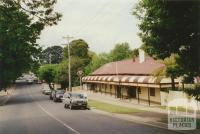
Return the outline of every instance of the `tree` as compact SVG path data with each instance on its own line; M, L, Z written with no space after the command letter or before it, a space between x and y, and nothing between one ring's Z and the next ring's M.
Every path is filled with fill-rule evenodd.
M52 88L53 90L52 83L54 83L55 78L56 74L56 70L58 67L58 65L54 64L55 65L51 64L48 64L41 66L38 71L38 75L40 80L43 80L48 83L48 84L51 90Z
M55 73L55 78L54 79L55 83L57 83L61 85L62 86L60 87L64 89L68 87L68 80L69 82L68 75L68 63L66 61L62 61L60 64L59 63Z
M180 57L178 55L172 54L171 56L166 58L162 61L160 62L163 63L165 66L162 68L160 68L154 72L154 75L157 76L164 76L169 77L171 78L172 90L175 90L176 86L175 88L175 78L179 77L182 71L181 67L177 64L177 61Z
M139 53L139 49L137 47L135 50L134 48L131 52L130 56L131 58L135 58L138 57Z
M71 64L71 76L72 86L76 86L79 85L79 76L77 74L78 70L84 70L85 66L87 66L89 63L91 59L91 54L88 49L89 49L88 45L84 40L80 39L76 40L72 40L74 41L70 42L70 48ZM63 60L67 62L68 64L68 50L66 46L64 49L64 56Z
M194 98L198 101L200 101L200 84L196 84L192 86L193 87L187 88L187 87L183 90L191 96L196 97ZM197 102L197 104L198 104L198 103Z
M112 51L111 49L110 56L112 60L113 61L117 61L125 59L130 58L131 55L131 51L128 43L120 43L122 44L118 43L120 44L116 44L114 49Z
M43 52L42 50L42 60L45 64L46 63L50 64L51 61L51 64L57 64L61 62L63 57L63 48L60 46L53 46L51 47L46 48Z
M71 57L77 57L83 60L85 65L86 65L90 62L91 58L89 54L89 49L88 51L89 47L88 45L84 40L80 39L77 39L79 40L74 40L71 42L70 43L70 53ZM64 55L65 59L68 59L68 49L66 46L64 49Z
M53 11L53 5L55 4L55 0L43 1L38 1L32 0L28 1L20 0L1 0L0 3L0 71L0 90L7 88L12 82L24 72L28 71L31 69L35 69L31 66L35 66L38 61L38 56L40 52L40 48L36 42L41 32L45 26L56 24L60 19L61 15Z
M96 55L98 54L92 54L92 59L90 63L85 67L85 74L87 75L91 73L101 66L105 64L110 62L117 61L130 58L136 58L138 55L139 54L138 49L135 49L131 50L128 43L122 43L120 44L121 43L117 44L116 45L109 53L103 53Z
M200 63L199 65L200 58L199 54L200 46L199 47L200 41L199 16L200 6L200 1L178 1L156 0L141 0L136 7L134 11L134 15L136 15L140 21L139 27L141 31L139 34L143 42L143 47L148 54L152 56L160 59L164 59L169 56L173 53L178 54L180 57L178 63L183 69L182 75L186 75L191 78L195 76L199 75L200 71Z
M72 57L71 62L71 68L72 66L71 71L71 75L72 73L71 78L72 82L72 86L78 86L80 81L80 79L77 73L78 73L79 70L84 70L85 66L85 62L84 64L85 61L78 57Z
M41 0L43 1L37 0L1 0L0 2L0 6L7 8L17 8L17 10L24 13L29 16L32 21L36 24L40 25L41 26L44 28L45 25L49 25L51 26L57 24L57 23L60 19L61 18L61 14L54 12L54 5L56 4L57 0Z
M111 62L112 59L110 58L109 54L105 53L102 53L98 55L94 54L91 61L85 68L85 74L88 75L94 71L101 66L109 62Z

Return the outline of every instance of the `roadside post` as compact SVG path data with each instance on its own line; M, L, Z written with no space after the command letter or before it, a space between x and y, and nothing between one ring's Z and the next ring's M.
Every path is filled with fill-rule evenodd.
M77 75L79 76L80 82L80 89L83 90L82 84L82 80L83 74L84 76L83 70L79 69L81 70L78 70Z

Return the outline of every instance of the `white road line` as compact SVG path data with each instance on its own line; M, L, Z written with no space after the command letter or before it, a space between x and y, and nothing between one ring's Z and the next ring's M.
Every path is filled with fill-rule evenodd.
M39 104L37 104L38 106L39 107L48 115L51 117L64 126L77 134L81 134L80 133L69 126L59 119L57 118L46 110Z
M57 118L52 114L46 110L45 109L45 108L41 106L41 105L36 102L35 102L38 107L49 116L61 124L65 127L69 129L75 133L78 134L79 134L81 133L72 128L68 125L64 123L64 122ZM30 93L29 95L33 100L33 97Z

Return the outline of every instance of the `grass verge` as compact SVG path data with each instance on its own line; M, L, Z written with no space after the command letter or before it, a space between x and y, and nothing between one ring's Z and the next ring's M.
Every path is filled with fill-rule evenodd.
M97 109L108 112L113 113L126 114L130 114L135 113L146 112L143 110L136 109L132 108L129 108L121 106L110 104L107 103L94 100L89 100L89 106L91 107L95 107Z

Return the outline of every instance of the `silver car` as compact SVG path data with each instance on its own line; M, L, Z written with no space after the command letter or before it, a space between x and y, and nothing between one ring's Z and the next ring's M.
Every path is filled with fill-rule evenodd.
M76 107L77 108L82 108L87 109L88 100L86 95L81 93L65 93L63 97L63 101L64 105L65 108L69 108L72 109Z

